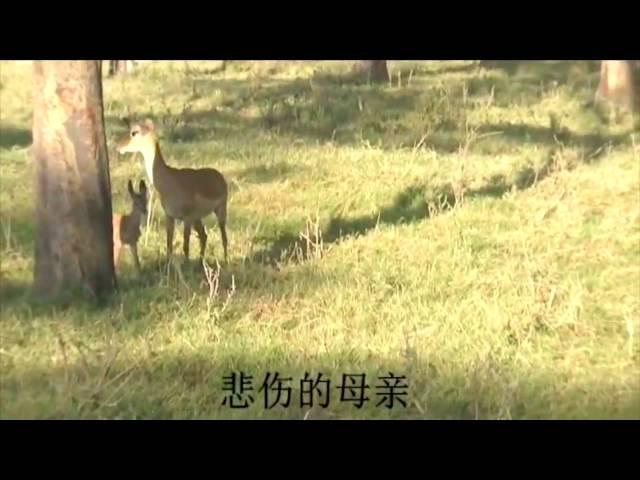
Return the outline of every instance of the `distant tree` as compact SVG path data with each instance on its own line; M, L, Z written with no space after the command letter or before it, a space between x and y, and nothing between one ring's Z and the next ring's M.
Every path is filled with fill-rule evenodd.
M386 60L362 60L357 63L355 67L355 73L365 76L373 82L388 82L390 79Z
M633 61L609 60L601 60L600 80L595 95L595 102L607 100L618 106L630 111L634 111L635 95L634 68L635 66Z
M131 68L131 61L125 60L109 60L109 66L108 75L111 76L119 74L127 73Z
M34 61L33 143L32 153L36 168L36 233L34 279L34 289L36 293L49 297L82 288L95 297L110 293L116 286L113 256L111 187L103 116L102 89L99 61Z

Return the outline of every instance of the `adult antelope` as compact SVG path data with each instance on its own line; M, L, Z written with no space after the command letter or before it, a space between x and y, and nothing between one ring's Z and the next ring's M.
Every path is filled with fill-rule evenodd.
M226 227L228 188L226 180L220 172L212 168L175 168L167 165L162 155L155 129L152 121L148 119L141 123L131 123L125 119L129 127L129 135L118 143L117 147L119 154L140 153L143 157L148 179L159 195L166 219L167 258L169 262L173 254L173 241L175 221L180 219L184 224L184 249L185 261L189 261L189 243L192 226L196 231L200 242L200 258L204 257L207 236L202 220L211 213L215 213L219 227L223 246L225 263L227 262L227 243Z

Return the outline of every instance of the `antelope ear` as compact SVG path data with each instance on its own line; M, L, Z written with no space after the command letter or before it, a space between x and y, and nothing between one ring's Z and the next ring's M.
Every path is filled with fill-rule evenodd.
M155 131L155 127L153 122L150 118L146 118L144 122L144 126L148 131L153 132Z
M140 180L139 185L139 191L142 193L146 193L147 189L146 184L144 180Z
M128 185L127 183L129 193L130 193L133 197L134 193L132 182L131 180L128 180Z

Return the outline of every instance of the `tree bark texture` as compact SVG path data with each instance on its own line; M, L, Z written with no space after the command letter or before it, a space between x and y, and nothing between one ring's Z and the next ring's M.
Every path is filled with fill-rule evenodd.
M600 80L595 96L596 101L608 100L617 105L630 111L634 111L635 99L634 64L630 61L624 61L617 60L613 61L601 61Z
M34 61L33 158L36 168L37 214L34 277L34 290L39 294L48 297L80 288L97 297L109 293L117 286L113 261L113 245L111 191L108 156L104 126L100 61Z

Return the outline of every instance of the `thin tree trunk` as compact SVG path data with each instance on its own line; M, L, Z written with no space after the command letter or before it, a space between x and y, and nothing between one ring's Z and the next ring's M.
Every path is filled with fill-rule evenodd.
M102 85L98 61L34 61L33 157L36 168L37 216L34 276L34 290L43 296L54 297L62 293L82 289L97 297L110 293L116 286L113 255L111 188L102 103Z
M109 76L120 74L127 73L129 69L129 64L128 66L129 61L125 60L110 60L109 63L109 73L108 71Z
M362 75L367 76L372 82L388 82L390 77L389 76L386 60L361 60L356 66L356 71Z
M616 61L602 61L601 65L599 85L595 94L595 101L609 100L614 104L630 111L634 110L635 97L634 70L632 62L615 60Z

